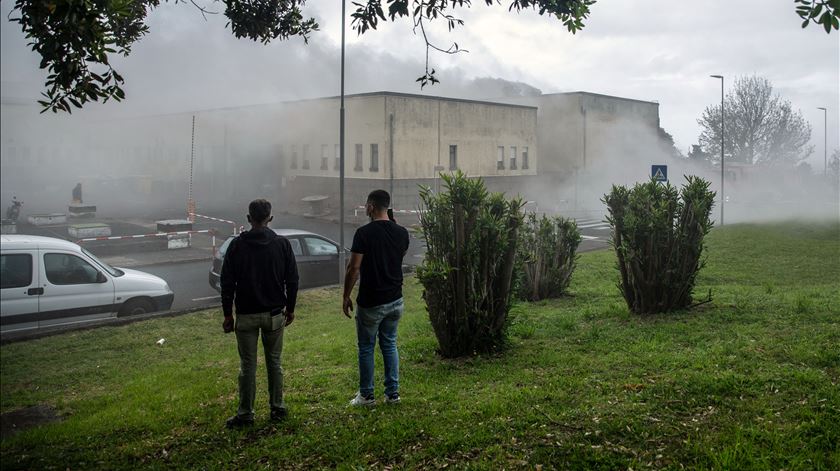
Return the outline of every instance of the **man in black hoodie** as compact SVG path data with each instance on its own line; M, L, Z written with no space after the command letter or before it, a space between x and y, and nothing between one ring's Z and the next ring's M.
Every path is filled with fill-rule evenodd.
M293 322L299 280L295 257L289 241L268 227L268 223L272 220L270 203L262 198L250 202L248 220L252 229L242 233L230 243L225 255L220 280L224 318L223 327L225 334L235 330L240 358L239 387L239 405L236 415L226 421L227 428L238 428L254 424L255 381L257 353L257 340L261 333L265 355L268 377L270 416L272 421L282 421L288 414L283 399L283 374L281 366L281 357L284 328ZM236 307L236 318L235 325L232 313L234 302Z

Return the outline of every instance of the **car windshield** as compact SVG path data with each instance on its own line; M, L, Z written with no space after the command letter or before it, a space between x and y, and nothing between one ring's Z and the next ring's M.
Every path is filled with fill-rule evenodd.
M82 247L82 252L95 262L102 268L110 274L115 277L119 277L124 275L124 272L118 269L113 267L97 258L94 254L83 248Z

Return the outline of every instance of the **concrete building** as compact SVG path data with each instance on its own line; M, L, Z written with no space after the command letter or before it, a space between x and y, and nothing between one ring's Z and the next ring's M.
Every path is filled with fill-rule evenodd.
M304 197L323 197L323 210L336 216L339 203L339 98L330 97L270 104L121 119L106 119L39 115L36 105L3 102L2 163L4 204L14 193L27 202L27 208L43 210L65 206L73 185L81 180L86 194L105 210L133 211L144 204L143 213L158 208L185 208L192 174L192 193L200 211L240 209L256 196L269 197L279 209L301 214L311 210ZM611 182L628 183L644 179L650 164L663 162L656 151L659 122L657 103L579 92L489 101L479 101L388 92L347 95L345 148L346 208L350 211L363 204L368 192L378 187L391 191L396 209L417 209L419 184L440 188L439 174L460 170L473 177L482 177L491 191L500 191L537 201L540 207L567 213L581 208L579 201L597 202ZM35 191L30 181L48 185ZM191 117L196 119L194 140Z
M419 185L439 186L438 173L460 170L471 176L483 177L493 191L514 191L528 178L536 175L538 166L537 109L529 105L505 104L385 92L350 95L345 100L346 126L345 150L346 204L348 208L364 204L368 192L378 187L392 192L393 206L400 209L416 209L419 203L418 195ZM305 196L323 195L329 197L325 202L327 208L333 210L338 208L339 98L326 98L283 104L283 115L298 118L280 131L280 154L285 163L283 189L284 201L293 207Z
M602 206L598 201L612 183L629 184L646 179L652 164L666 163L667 155L660 138L659 103L584 92L570 92L504 99L508 102L538 107L538 147L541 155L538 167L539 178L532 182L528 197L540 201L541 207L565 213L580 211L594 211Z

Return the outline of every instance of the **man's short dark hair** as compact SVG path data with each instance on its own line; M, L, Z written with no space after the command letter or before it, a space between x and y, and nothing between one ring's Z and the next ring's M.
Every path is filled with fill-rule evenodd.
M388 192L384 190L378 189L373 191L368 195L367 202L373 205L375 209L379 211L388 209L390 205L390 196Z
M249 214L253 223L263 223L271 216L271 203L265 199L254 199L249 205Z

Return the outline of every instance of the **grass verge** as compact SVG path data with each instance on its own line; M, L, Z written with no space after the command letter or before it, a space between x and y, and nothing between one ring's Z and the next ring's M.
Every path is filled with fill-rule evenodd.
M708 239L708 264L697 280L697 298L712 289L713 302L688 311L642 318L629 314L617 290L614 253L605 251L582 254L568 298L515 305L510 349L502 355L447 361L440 359L416 281L406 281L406 312L400 327L402 404L361 410L346 407L357 386L354 325L339 314L339 292L335 289L306 292L301 298L296 322L286 333L283 361L290 419L278 426L268 424L264 374L258 375L257 426L244 432L226 432L222 421L235 410L238 361L234 336L221 334L221 313L215 310L2 346L0 411L6 412L28 406L47 405L59 411L65 420L24 431L1 441L3 469L114 468L387 468L595 468L840 469L840 224L735 225L711 232ZM381 384L381 361L377 357L377 382Z

